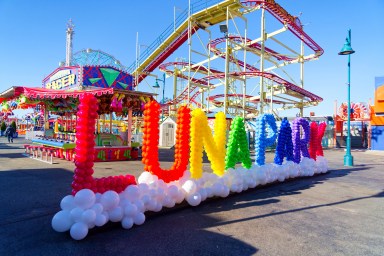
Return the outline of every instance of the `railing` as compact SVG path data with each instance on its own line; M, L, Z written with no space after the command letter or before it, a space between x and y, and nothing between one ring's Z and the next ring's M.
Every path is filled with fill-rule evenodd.
M130 74L136 69L138 64L143 62L173 33L176 27L176 29L185 22L188 18L188 7L178 15L175 20L142 52L140 54L134 63L131 64L127 69ZM191 14L196 13L218 3L223 2L222 0L202 0L198 1L190 5Z

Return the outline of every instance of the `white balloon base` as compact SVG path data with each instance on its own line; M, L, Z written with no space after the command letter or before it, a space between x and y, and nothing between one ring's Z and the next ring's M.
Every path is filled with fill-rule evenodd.
M261 166L254 165L251 169L239 168L227 170L225 174L220 177L212 173L204 172L201 178L197 180L190 178L190 171L186 171L181 179L167 184L148 172L143 172L138 179L138 185L131 185L119 194L114 191L108 191L102 194L86 189L81 190L74 196L68 195L63 198L60 204L62 210L55 214L52 220L52 226L55 231L60 232L70 231L71 237L76 240L84 239L91 228L103 226L109 221L114 222L121 222L123 228L130 229L134 224L140 225L145 222L144 212L149 211L158 212L164 207L171 208L185 200L192 206L196 206L208 198L215 197L226 197L232 192L238 193L257 186L278 181L282 182L287 179L323 173L328 172L328 163L324 157L317 157L317 162L309 158L303 158L299 164L287 160L282 165L268 164Z

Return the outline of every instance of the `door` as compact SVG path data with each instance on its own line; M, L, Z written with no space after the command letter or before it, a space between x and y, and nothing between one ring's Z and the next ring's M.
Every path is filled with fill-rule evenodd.
M163 146L167 147L171 147L174 146L175 142L174 133L174 128L175 130L174 124L170 123L166 123L168 124L164 124L163 131Z

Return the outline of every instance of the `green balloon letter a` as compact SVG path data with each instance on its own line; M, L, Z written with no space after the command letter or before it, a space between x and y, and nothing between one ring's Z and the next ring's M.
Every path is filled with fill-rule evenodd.
M248 169L252 167L252 162L250 157L250 153L248 145L246 133L244 123L243 117L235 117L232 123L230 132L229 133L229 138L227 146L227 150L225 160L225 169L234 168L237 162L241 162L243 167Z

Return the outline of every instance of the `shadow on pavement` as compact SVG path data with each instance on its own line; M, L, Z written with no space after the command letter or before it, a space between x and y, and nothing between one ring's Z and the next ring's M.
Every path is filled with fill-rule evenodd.
M273 205L281 201L281 197L291 195L299 194L308 189L327 180L348 175L355 172L363 172L369 170L369 166L362 165L354 168L338 169L331 170L329 173L306 178L301 178L247 190L239 194L233 194L224 199L219 198L206 201L196 208L190 207L185 203L173 209L165 209L159 213L147 213L147 220L143 226L136 226L130 230L124 230L119 223L110 223L100 228L91 229L89 235L82 241L76 241L70 238L69 232L63 233L57 233L51 227L51 221L54 214L60 210L60 201L66 195L70 194L73 172L60 168L52 168L2 171L0 173L0 237L0 255L113 255L117 254L130 255L252 255L258 252L257 248L225 233L220 231L219 226L294 212L323 207L374 197L383 197L384 192L375 195L353 198L337 202L317 205L251 216L253 211L249 211L249 217L224 221L208 214L252 207ZM160 161L173 161L173 154L169 150L160 150ZM17 158L21 154L2 152L1 157ZM1 148L22 148L22 143L14 146L0 144Z
M75 255L110 255L118 253L125 255L183 255L187 254L200 255L251 255L257 252L257 249L235 238L203 229L220 220L210 217L193 214L187 218L183 215L162 215L158 221L150 221L139 227L135 227L131 230L124 230L119 223L110 223L100 228L92 229L86 239L80 242L74 240L69 236L69 232L63 233L57 233L51 227L51 221L54 214L60 210L60 201L65 195L70 194L70 189L73 173L67 170L58 168L50 168L42 170L37 169L0 171L0 205L8 207L1 207L0 214L0 227L1 231L0 248L0 255L68 255L76 251Z

